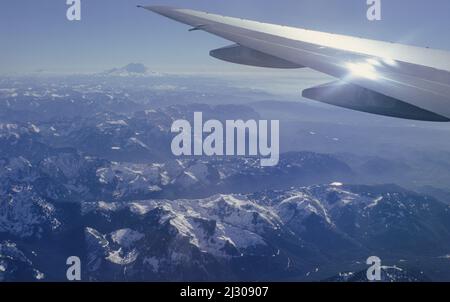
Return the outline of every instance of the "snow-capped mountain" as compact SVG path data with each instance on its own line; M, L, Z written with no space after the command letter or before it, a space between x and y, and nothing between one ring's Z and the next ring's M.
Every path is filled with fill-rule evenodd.
M119 68L114 68L106 71L100 74L101 76L124 77L154 77L161 76L161 74L159 73L150 71L148 67L147 68L144 64L138 63L131 63L127 65Z
M300 280L311 280L316 277L307 273L317 268L324 269L332 262L364 260L364 256L374 252L381 256L398 252L404 258L428 254L428 245L440 246L439 250L448 250L450 245L439 240L450 234L450 208L434 200L393 187L358 187L337 184L299 188L283 191L270 191L252 194L215 195L205 199L177 200L154 200L107 203L103 201L83 204L82 215L86 225L85 231L90 278L101 281L107 275L109 280L220 280L228 279L249 280L268 280L275 275L279 278L296 278ZM439 213L444 216L438 222L434 217ZM420 240L411 242L418 232ZM442 233L436 237L436 230ZM409 250L409 254L403 252Z
M56 237L61 259L73 251L70 233L77 234L84 243L78 246L78 254L85 262L84 278L94 280L323 280L346 270L348 263L362 262L371 254L391 259L398 254L399 268L413 266L415 257L437 258L434 253L446 254L450 248L447 238L450 234L450 207L433 199L391 186L351 186L335 183L328 185L319 185L247 194L217 194L207 198L195 199L158 199L108 202L104 201L83 202L80 208L58 204L53 208L48 203L19 195L13 196L17 201L6 203L10 207L14 205L14 210L2 209L0 236L5 243L31 255L28 267L42 273L42 278L65 278L49 264L45 265L44 245L51 244ZM3 275L11 279L18 274L5 269ZM35 240L40 240L31 251L28 244Z
M307 137L301 150L315 150L320 139L327 145L326 154L313 151L294 151L282 153L277 167L261 167L258 158L234 157L209 157L175 158L170 151L171 125L175 119L192 120L194 111L202 111L205 119L261 119L261 112L242 104L255 96L251 93L212 82L197 87L199 81L180 77L148 77L149 70L137 64L110 71L110 76L85 76L0 79L0 281L47 280L65 281L66 257L77 255L82 259L82 280L183 280L187 281L240 280L303 280L364 281L365 258L376 255L385 260L386 280L449 280L450 272L439 268L448 266L449 242L450 224L448 203L392 185L372 185L376 183L396 182L406 172L411 179L426 179L416 166L426 156L421 154L407 165L402 160L377 157L355 156L352 150L358 146L350 140L341 153L331 153L327 147L342 146L347 142L328 135L329 125L309 124L299 129L292 127L285 145ZM434 157L428 174L446 174L448 152ZM446 190L439 191L427 190L447 201ZM372 183L368 186L345 185L352 183ZM205 100L211 101L208 105L196 103ZM289 122L281 125L283 129L290 128Z

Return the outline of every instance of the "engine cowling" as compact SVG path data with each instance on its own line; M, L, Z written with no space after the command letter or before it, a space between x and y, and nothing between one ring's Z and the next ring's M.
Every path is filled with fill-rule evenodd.
M213 57L225 61L238 64L260 67L273 68L288 69L303 68L304 66L299 65L277 57L236 44L233 45L213 50L209 53Z
M306 98L337 106L349 109L370 113L381 115L421 121L449 122L449 119L436 113L428 111L413 105L359 86L341 81L332 82L303 90L302 96Z

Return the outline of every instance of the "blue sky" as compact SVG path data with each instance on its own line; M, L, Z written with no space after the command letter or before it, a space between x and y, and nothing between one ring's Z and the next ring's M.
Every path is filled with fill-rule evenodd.
M174 71L193 72L229 70L237 67L211 59L208 55L210 49L228 45L226 41L202 32L187 33L187 27L141 9L136 8L136 4L161 4L203 10L228 15L287 25L358 36L450 50L450 39L447 32L450 27L450 0L382 0L383 10L383 20L379 22L369 22L366 18L366 0L166 0L82 0L82 19L79 23L66 21L66 0L1 0L0 5L0 73L26 73L41 69L56 72L94 72L133 62L141 62L158 71Z

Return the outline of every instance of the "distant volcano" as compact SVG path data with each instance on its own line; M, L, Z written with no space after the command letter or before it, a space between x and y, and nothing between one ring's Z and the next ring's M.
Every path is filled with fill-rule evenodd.
M118 68L114 68L101 73L101 75L106 76L110 76L131 77L154 76L158 76L159 74L155 72L150 71L148 67L147 68L144 64L138 63L131 63L123 67Z

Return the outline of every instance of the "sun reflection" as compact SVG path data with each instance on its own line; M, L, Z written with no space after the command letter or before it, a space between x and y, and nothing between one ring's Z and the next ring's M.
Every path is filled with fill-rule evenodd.
M378 77L376 69L374 65L366 62L362 63L347 63L346 66L347 68L350 72L352 76L357 77L361 77L373 80L376 80Z

